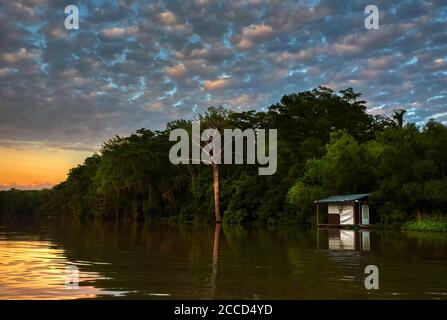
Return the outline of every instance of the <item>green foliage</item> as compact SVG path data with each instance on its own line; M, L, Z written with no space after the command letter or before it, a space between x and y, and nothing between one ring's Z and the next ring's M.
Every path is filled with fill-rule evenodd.
M337 194L359 193L368 192L371 185L371 176L370 169L366 161L366 149L363 145L359 145L352 136L349 135L345 129L331 134L330 141L326 146L326 154L320 159L309 159L306 163L304 174L289 191L288 196L288 203L296 207L299 218L303 222L308 218L312 219L312 207L313 201L326 196Z
M393 116L372 116L366 113L366 104L351 88L336 92L322 86L313 90L283 96L281 100L264 111L233 112L221 107L212 107L196 118L201 124L201 129L215 128L221 131L226 128L255 129L278 129L278 167L274 176L257 176L257 165L220 165L219 172L221 208L224 222L230 224L257 222L269 224L283 223L292 224L314 223L313 201L332 194L371 193L381 222L385 224L401 223L420 215L444 215L447 211L447 126L430 120L422 129L412 124L404 124L404 110L397 110ZM136 219L159 218L181 221L213 220L213 180L209 165L172 165L168 158L169 150L173 143L168 138L170 131L177 128L186 129L191 135L191 120L180 119L168 123L164 131L139 130L127 137L117 136L104 143L99 153L87 158L83 164L70 170L67 180L50 190L21 192L17 190L0 192L0 211L4 214L52 214L111 219Z
M333 133L329 142L326 147L326 153L319 159L311 159L307 161L304 173L290 190L288 196L288 202L302 211L306 204L321 197L336 194L363 193L372 193L372 199L378 212L379 222L389 225L401 223L421 214L445 214L447 210L447 180L445 175L446 157L440 150L445 149L447 144L447 128L441 124L430 121L424 128L418 129L414 124L408 124L404 126L387 126L381 132L377 132L375 138L360 144L345 130ZM312 210L306 209L309 216Z
M316 185L306 185L303 181L298 181L289 191L287 197L287 202L293 206L296 213L296 218L300 224L304 224L307 222L313 222L314 215L313 214L313 202L317 199L322 198L328 194L320 186Z
M1 213L7 216L10 215L22 215L49 214L48 209L51 202L51 191L47 189L42 190L38 191L35 190L23 191L15 189L12 189L7 191L0 191L0 213Z
M443 218L427 218L420 221L412 221L408 222L403 225L402 229L406 230L415 231L420 231L443 232L447 232L447 219Z

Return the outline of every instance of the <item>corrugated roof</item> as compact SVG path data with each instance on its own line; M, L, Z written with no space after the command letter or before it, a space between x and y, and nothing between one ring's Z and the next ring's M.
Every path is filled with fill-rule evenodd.
M369 194L353 194L349 195L341 195L331 196L323 199L317 200L314 202L323 203L327 203L342 202L346 202L358 200L362 200L368 197Z

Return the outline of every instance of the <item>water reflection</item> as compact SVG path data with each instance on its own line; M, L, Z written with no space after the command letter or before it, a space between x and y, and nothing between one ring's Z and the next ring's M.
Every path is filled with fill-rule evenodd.
M0 233L0 299L31 298L60 299L89 298L110 298L119 297L145 299L214 299L365 299L426 298L445 299L447 295L447 235L441 234L367 231L349 232L307 229L274 229L210 225L200 226L126 222L115 223L61 222L44 221L33 224L6 223ZM365 265L377 265L380 270L380 290L370 292L363 287ZM73 263L79 270L79 290L65 290L65 266Z
M319 235L323 233L327 233L328 242L327 243L327 249L331 250L354 251L370 251L370 230L364 230L356 231L352 230L336 229L329 229L327 230L319 230ZM320 239L317 243L318 249L324 248L323 244L320 248Z
M213 248L212 270L211 281L211 299L215 299L216 287L216 283L218 272L218 266L219 250L219 246L221 234L221 225L220 223L215 225L214 237Z
M6 240L0 239L0 269L1 273L0 282L0 297L3 299L64 299L91 298L95 297L99 294L105 294L106 292L91 285L82 285L94 280L102 277L96 272L81 272L79 279L81 286L76 290L71 290L65 286L66 273L65 270L66 266L73 263L67 260L64 250L57 247L49 241L35 240Z

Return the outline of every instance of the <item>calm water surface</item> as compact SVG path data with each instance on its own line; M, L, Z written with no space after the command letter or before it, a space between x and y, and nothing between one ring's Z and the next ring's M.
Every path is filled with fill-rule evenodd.
M27 222L0 222L0 299L70 299L85 298L192 299L365 299L447 299L447 234L431 233L405 233L394 231L356 232L352 231L299 229L273 230L258 228L226 227L216 231L214 226L175 226L164 224L59 222L49 221ZM365 267L372 264L379 268L380 290L368 291L364 289ZM70 289L65 286L66 266L78 267L79 289Z

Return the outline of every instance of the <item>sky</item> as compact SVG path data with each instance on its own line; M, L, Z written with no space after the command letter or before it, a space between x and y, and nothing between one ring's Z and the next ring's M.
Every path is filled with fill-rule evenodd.
M430 117L447 124L447 4L446 0L422 1L387 0L373 1L296 1L273 0L217 1L205 0L157 1L107 0L76 1L48 0L0 0L0 189L48 187L65 179L68 170L99 149L102 143L115 135L126 135L140 128L163 129L168 121L180 118L192 118L211 106L222 105L235 110L264 109L279 101L283 95L311 89L321 85L337 90L351 87L367 101L368 112L375 114L391 114L394 109L403 108L407 109L406 120L423 125ZM369 30L364 27L365 6L375 4L379 10L379 30ZM76 5L79 9L79 30L67 30L64 25L67 15L64 10L67 5Z

